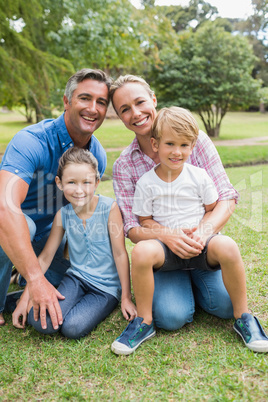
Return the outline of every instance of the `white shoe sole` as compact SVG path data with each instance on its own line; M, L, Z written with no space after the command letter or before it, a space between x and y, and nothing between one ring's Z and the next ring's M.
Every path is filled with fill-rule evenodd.
M268 352L268 339L267 341L265 340L254 341L250 343L246 343L239 331L234 327L234 329L236 332L242 339L245 345L251 350L255 352L264 352L262 353Z
M126 345L119 342L118 341L114 341L111 346L111 349L115 354L120 355L129 355L133 353L143 342L155 336L156 335L156 331L153 332L153 333L149 335L144 339L139 342L135 347L131 348Z

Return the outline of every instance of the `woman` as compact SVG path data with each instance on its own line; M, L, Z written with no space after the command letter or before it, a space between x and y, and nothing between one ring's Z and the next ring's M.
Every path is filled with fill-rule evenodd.
M217 152L212 142L204 132L200 131L197 143L192 154L188 159L188 163L204 168L213 180L219 195L219 202L211 214L206 214L195 232L200 238L200 242L195 241L191 236L191 231L186 228L173 231L152 220L145 229L140 226L137 218L132 212L133 199L136 183L143 174L154 167L159 162L157 154L152 149L150 140L152 124L156 115L157 101L155 95L146 82L142 78L130 75L119 77L111 87L110 92L112 102L116 112L127 128L135 133L134 140L115 162L113 170L114 191L123 216L125 234L133 242L150 239L159 239L180 257L185 259L193 257L200 253L208 237L222 229L234 210L238 194L231 184L225 172ZM168 330L175 330L192 321L195 308L195 302L208 312L222 318L233 318L233 313L231 301L222 281L221 271L209 272L198 270L186 271L156 272L153 306L153 315L156 326ZM154 258L149 251L145 258Z

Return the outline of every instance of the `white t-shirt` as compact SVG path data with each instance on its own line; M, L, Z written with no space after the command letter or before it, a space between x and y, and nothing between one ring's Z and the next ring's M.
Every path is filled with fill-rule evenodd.
M143 175L137 182L134 198L132 212L139 216L152 216L154 220L163 225L174 229L179 227L186 228L191 228L197 225L204 215L205 211L204 205L208 205L213 203L218 200L218 194L213 182L204 169L199 168L188 164L184 164L181 174L173 181L169 183L159 178L155 171L155 167Z

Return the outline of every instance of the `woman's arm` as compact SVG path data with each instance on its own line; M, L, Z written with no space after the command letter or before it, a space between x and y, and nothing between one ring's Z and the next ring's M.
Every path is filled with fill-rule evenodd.
M111 209L108 222L109 233L111 241L113 255L119 276L122 289L121 308L123 315L127 320L131 320L135 318L137 313L135 305L131 302L131 297L130 274L129 261L127 253L125 246L125 242L123 230L123 223L121 215L119 208L115 202Z

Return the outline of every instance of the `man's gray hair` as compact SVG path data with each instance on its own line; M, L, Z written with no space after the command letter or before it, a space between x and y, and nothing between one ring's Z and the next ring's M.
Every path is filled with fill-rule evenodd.
M94 70L94 69L85 68L78 71L73 75L70 77L66 85L65 92L64 94L67 98L69 103L71 103L73 93L76 89L79 83L85 80L86 79L90 79L102 82L107 86L109 92L112 83L112 79L104 72L103 71L98 69Z

